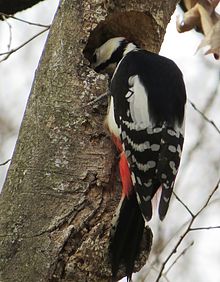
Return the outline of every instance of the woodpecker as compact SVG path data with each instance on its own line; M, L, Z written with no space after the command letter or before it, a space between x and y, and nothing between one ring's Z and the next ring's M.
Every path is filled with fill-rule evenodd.
M109 247L113 278L115 278L121 265L125 266L128 281L131 280L134 264L140 250L140 245L145 227L152 218L152 200L158 192L160 196L158 211L160 220L163 220L166 215L179 166L184 138L184 117L186 98L185 87L181 71L173 61L165 57L139 48L132 42L123 37L118 37L110 39L94 51L91 64L95 71L99 73L108 73L110 77L109 91L110 95L108 110L105 123L113 141L120 153L119 169L122 185L122 197L112 222L112 229L110 235L110 243Z

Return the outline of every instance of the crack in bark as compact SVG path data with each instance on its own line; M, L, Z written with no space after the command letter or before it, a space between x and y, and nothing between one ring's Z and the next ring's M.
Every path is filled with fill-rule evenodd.
M68 263L70 257L74 255L80 247L84 241L85 237L85 236L89 237L89 234L95 225L96 225L97 221L100 217L101 217L102 211L97 219L96 215L103 207L103 199L104 201L103 193L103 189L102 191L100 199L100 200L96 208L86 217L78 228L79 229L75 229L73 223L74 225L74 218L72 218L69 222L69 227L73 226L70 231L70 232L63 242L59 252L57 255L57 259L54 263L54 270L49 279L49 282L54 282L61 281L65 276L65 268ZM91 223L92 219L93 219L96 218L96 223L95 221L92 225ZM85 200L84 204L86 205L87 203ZM84 206L81 208L83 209L86 207ZM78 213L75 215L78 216Z

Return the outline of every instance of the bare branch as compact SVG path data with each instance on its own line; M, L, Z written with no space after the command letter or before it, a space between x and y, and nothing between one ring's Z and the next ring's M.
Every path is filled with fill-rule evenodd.
M217 126L214 121L209 119L204 113L200 111L192 101L188 99L188 101L195 111L197 111L204 119L205 120L213 126L220 135L220 130Z
M176 198L184 207L193 218L195 216L191 210L189 208L177 195L173 190L173 193Z
M202 213L202 212L208 205L211 199L217 190L218 190L220 182L220 178L217 182L217 183L215 187L209 196L207 200L203 206L201 208L195 215L195 218Z
M187 172L187 169L185 169L192 159L193 157L196 153L201 147L201 146L204 142L206 135L206 127L207 123L202 117L201 121L202 121L198 126L199 138L197 138L197 141L191 146L185 159L182 163L182 172L177 179L176 183L176 187L177 187L179 182L180 184L183 178L184 179ZM202 111L204 115L207 115L211 109L212 107L216 102L216 100L218 97L219 86L220 80L218 79L217 81L214 89L207 98L201 111ZM194 107L193 110L195 110Z
M18 18L12 15L7 14L0 12L0 17L1 15L4 19L11 18L18 21L31 25L42 27L49 28L50 26L51 25L46 25L32 22L24 20L25 19Z
M6 160L5 162L1 163L0 162L0 166L4 166L5 165L12 160L10 159Z
M166 276L167 274L178 261L183 255L185 255L188 250L193 246L194 242L193 240L187 247L183 249L183 250L176 258L164 274Z
M192 217L186 229L180 237L179 239L170 253L167 257L162 264L161 268L155 282L159 282L160 278L163 276L163 272L165 267L172 256L176 253L178 248L188 233L190 232L191 228L191 227L196 219L208 205L211 199L219 187L220 182L220 178L219 178L216 185L209 196L204 204L197 213L193 216Z
M12 28L11 24L7 21L5 16L3 14L3 18L8 26L9 30L9 41L7 45L8 52L10 50L12 41Z
M12 54L20 49L26 45L31 41L37 37L42 34L46 31L49 30L50 27L48 27L38 33L36 34L32 37L23 43L19 46L6 52L0 53L0 56L7 55L1 60L0 61L0 62L4 61L10 57L11 54L12 56Z
M216 226L212 226L202 227L190 228L189 232L190 231L196 231L205 230L220 229L220 225Z

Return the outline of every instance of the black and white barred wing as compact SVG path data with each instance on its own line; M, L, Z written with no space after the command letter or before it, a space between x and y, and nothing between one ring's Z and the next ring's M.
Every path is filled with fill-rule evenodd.
M129 77L129 89L125 96L128 106L126 112L121 111L120 122L120 133L122 142L130 167L132 180L137 196L138 201L143 215L148 222L152 216L152 206L151 201L160 186L162 186L162 193L160 202L159 213L161 219L163 219L167 210L175 179L179 164L182 147L183 139L177 131L172 128L167 127L166 122L157 126L150 117L147 91L137 75ZM173 147L176 148L175 153Z
M162 186L162 191L160 199L159 208L159 216L161 220L163 220L167 212L174 185L180 162L182 151L183 144L184 140L183 133L183 128L175 127L175 129L171 127L165 123L162 127L160 149L158 159L158 164L156 174L157 172L157 178L159 179Z

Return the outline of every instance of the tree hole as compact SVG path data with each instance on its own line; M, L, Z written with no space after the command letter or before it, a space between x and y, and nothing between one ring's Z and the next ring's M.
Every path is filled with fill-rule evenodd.
M100 46L110 38L122 36L135 43L142 48L154 52L158 52L160 48L160 40L155 41L155 35L157 36L161 34L161 28L156 22L154 18L147 12L131 11L125 12L116 12L107 16L105 20L101 21L96 27L95 29L91 31L89 38L85 48L83 52L84 56L91 62L92 56L96 48ZM148 47L151 46L151 48Z

